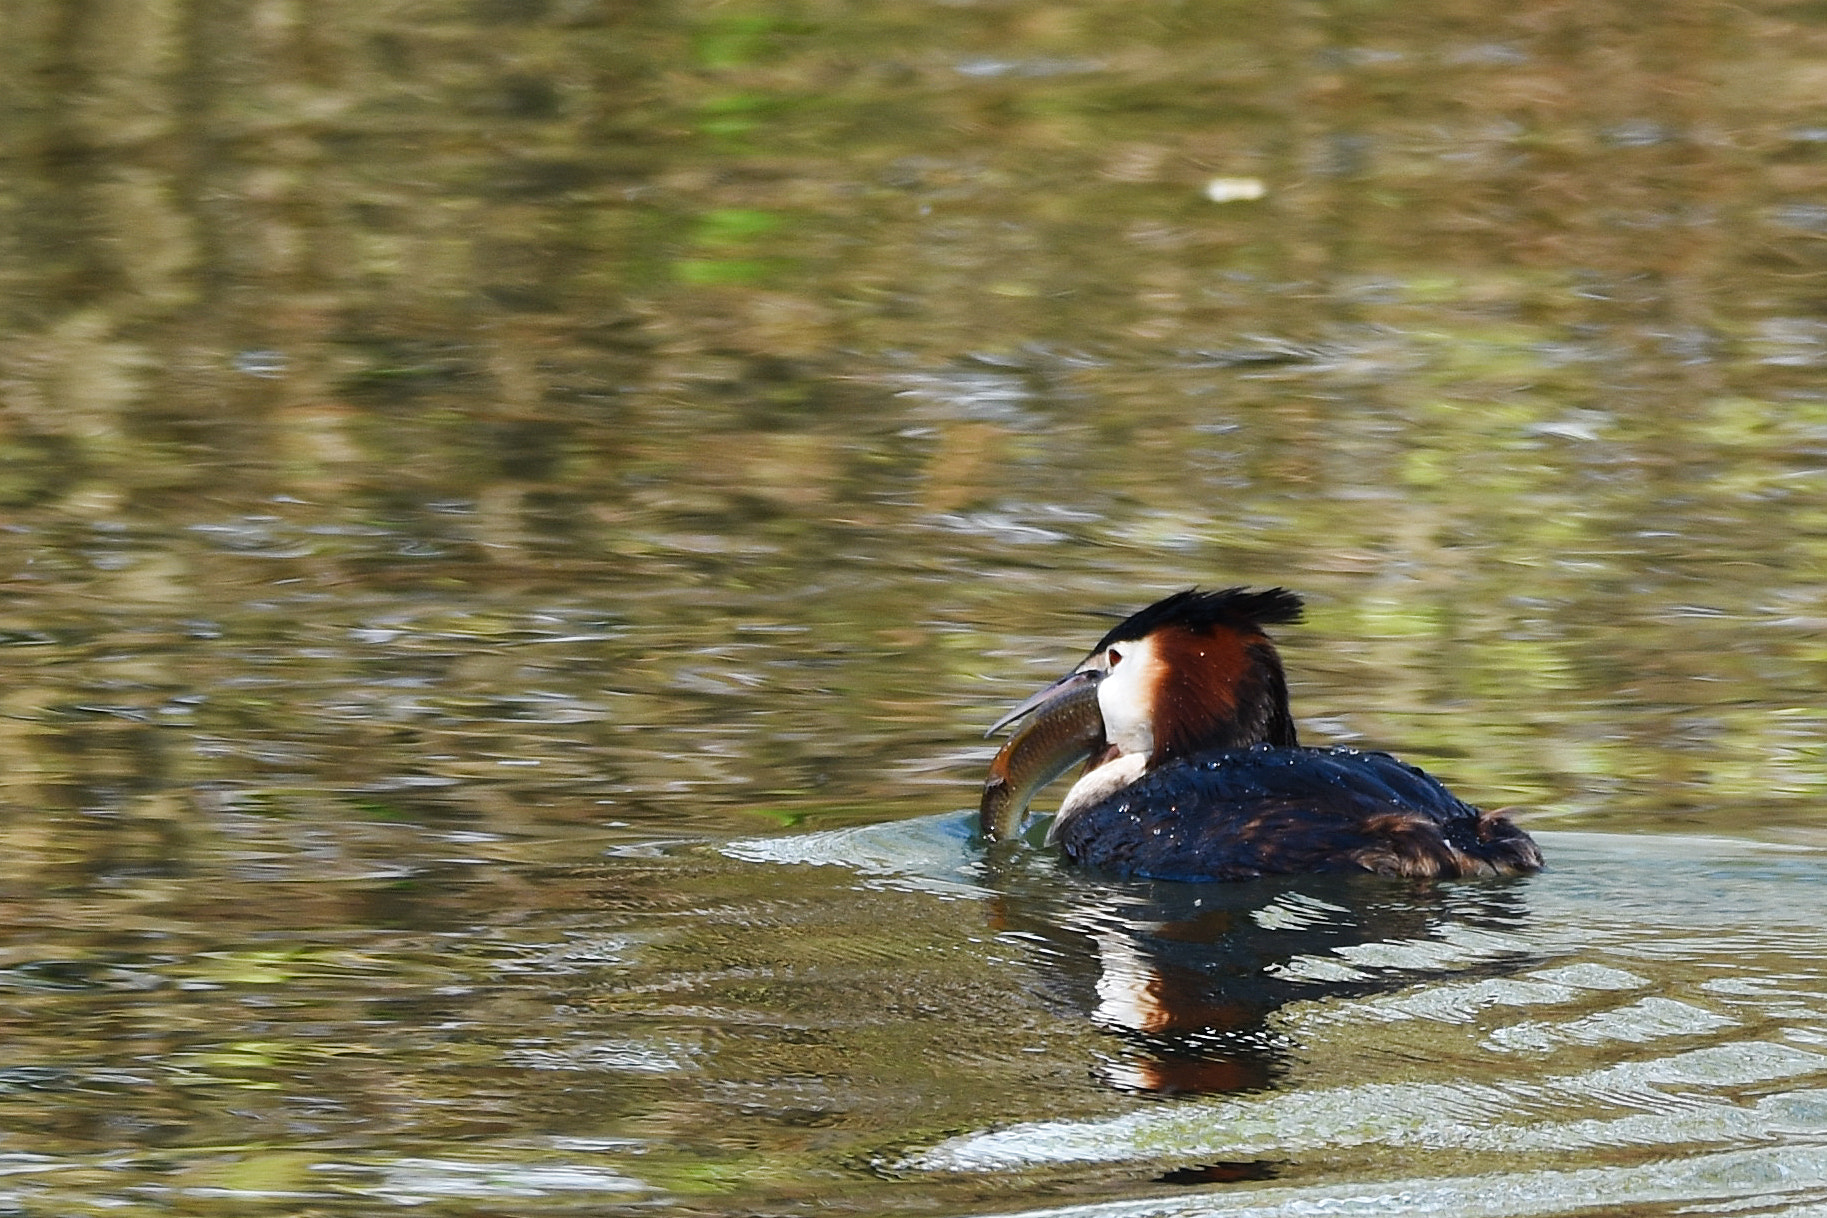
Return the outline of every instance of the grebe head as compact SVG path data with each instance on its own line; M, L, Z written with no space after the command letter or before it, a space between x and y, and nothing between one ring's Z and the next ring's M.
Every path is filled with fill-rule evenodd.
M1128 617L1108 632L1078 668L1024 701L991 727L990 732L1033 715L994 758L979 814L986 835L993 838L1013 832L1034 793L1070 766L1088 760L1086 772L1069 792L1054 825L1056 831L1070 814L1136 779L1160 763L1208 749L1297 745L1282 666L1264 627L1299 620L1303 602L1286 589L1192 590L1171 595Z
M1210 748L1297 744L1281 662L1264 628L1300 620L1301 598L1286 589L1231 588L1213 591L1188 590L1171 595L1131 615L1109 631L1073 672L1029 698L991 727L991 733L1044 707L1051 713L1087 685L1095 685L1108 748L1093 764L1137 754L1150 765Z
M1097 694L1108 740L1118 755L1145 754L1150 765L1206 749L1266 744L1289 747L1297 743L1282 666L1264 627L1300 620L1301 598L1282 588L1259 590L1232 588L1213 591L1188 590L1165 598L1130 616L1106 634L1079 670L1102 672Z

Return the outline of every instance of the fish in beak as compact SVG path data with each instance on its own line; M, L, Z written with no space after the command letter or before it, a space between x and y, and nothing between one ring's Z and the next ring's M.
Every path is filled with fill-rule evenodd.
M990 727L988 735L1027 717L1028 721L1005 744L993 760L980 803L980 832L988 840L1012 837L1019 828L1029 804L1041 789L1079 762L1092 758L1105 749L1104 721L1098 704L1098 686L1107 672L1089 664L1066 675L1022 702Z

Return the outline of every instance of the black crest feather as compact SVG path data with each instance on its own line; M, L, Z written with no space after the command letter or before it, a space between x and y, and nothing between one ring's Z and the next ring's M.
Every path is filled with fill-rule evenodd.
M1266 626L1296 623L1302 618L1303 602L1297 594L1280 587L1261 590L1234 587L1206 592L1195 588L1173 594L1135 613L1110 630L1091 651L1093 655L1118 642L1139 639L1165 626L1180 626L1198 632L1219 624L1260 632Z

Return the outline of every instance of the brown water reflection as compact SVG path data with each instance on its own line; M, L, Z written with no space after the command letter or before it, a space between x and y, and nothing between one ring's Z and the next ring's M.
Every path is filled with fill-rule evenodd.
M458 1210L521 1195L668 1204L1006 1207L1150 1186L1162 1166L979 1185L891 1179L902 1149L1000 1121L1099 1115L1123 1100L1089 1077L1110 1042L1080 1012L1034 1014L1010 971L923 895L762 877L665 842L911 818L970 805L990 748L977 734L1017 694L1066 666L1106 612L1194 583L1286 583L1313 607L1285 647L1304 739L1393 747L1483 805L1521 804L1532 828L1718 832L1821 845L1827 426L1821 15L1801 5L992 3L495 0L347 5L17 0L0 13L0 791L7 810L0 887L11 1065L0 1065L0 1170L55 1180L59 1211L233 1195L230 1206L434 1197ZM571 950L614 964L624 940L643 954L638 985L567 981ZM1007 1062L1010 1009L1046 1050ZM1387 1167L1345 1156L1337 1178L1376 1179ZM496 1159L524 1174L491 1193Z
M1384 993L1402 985L1344 968L1330 976L1312 971L1311 961L1393 942L1425 942L1450 934L1502 933L1526 926L1530 914L1516 884L1451 885L1366 881L1359 877L1278 877L1248 884L1098 883L1061 885L1058 873L1027 873L1019 865L988 868L990 926L1002 938L1024 941L1043 1003L1089 1020L1121 1047L1105 1049L1095 1074L1102 1082L1124 1090L1168 1096L1262 1092L1282 1081L1298 1058L1300 1048L1281 1030L1285 1007ZM1519 944L1479 962L1478 972L1499 977L1538 962ZM1266 1178L1267 1172L1236 1174L1237 1179Z

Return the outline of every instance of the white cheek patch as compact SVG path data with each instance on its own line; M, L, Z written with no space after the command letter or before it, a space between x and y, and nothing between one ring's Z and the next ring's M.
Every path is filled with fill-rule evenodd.
M1154 747L1153 712L1154 694L1159 683L1161 662L1151 638L1120 643L1116 647L1123 657L1098 686L1099 709L1105 722L1106 739L1122 754L1151 754Z

